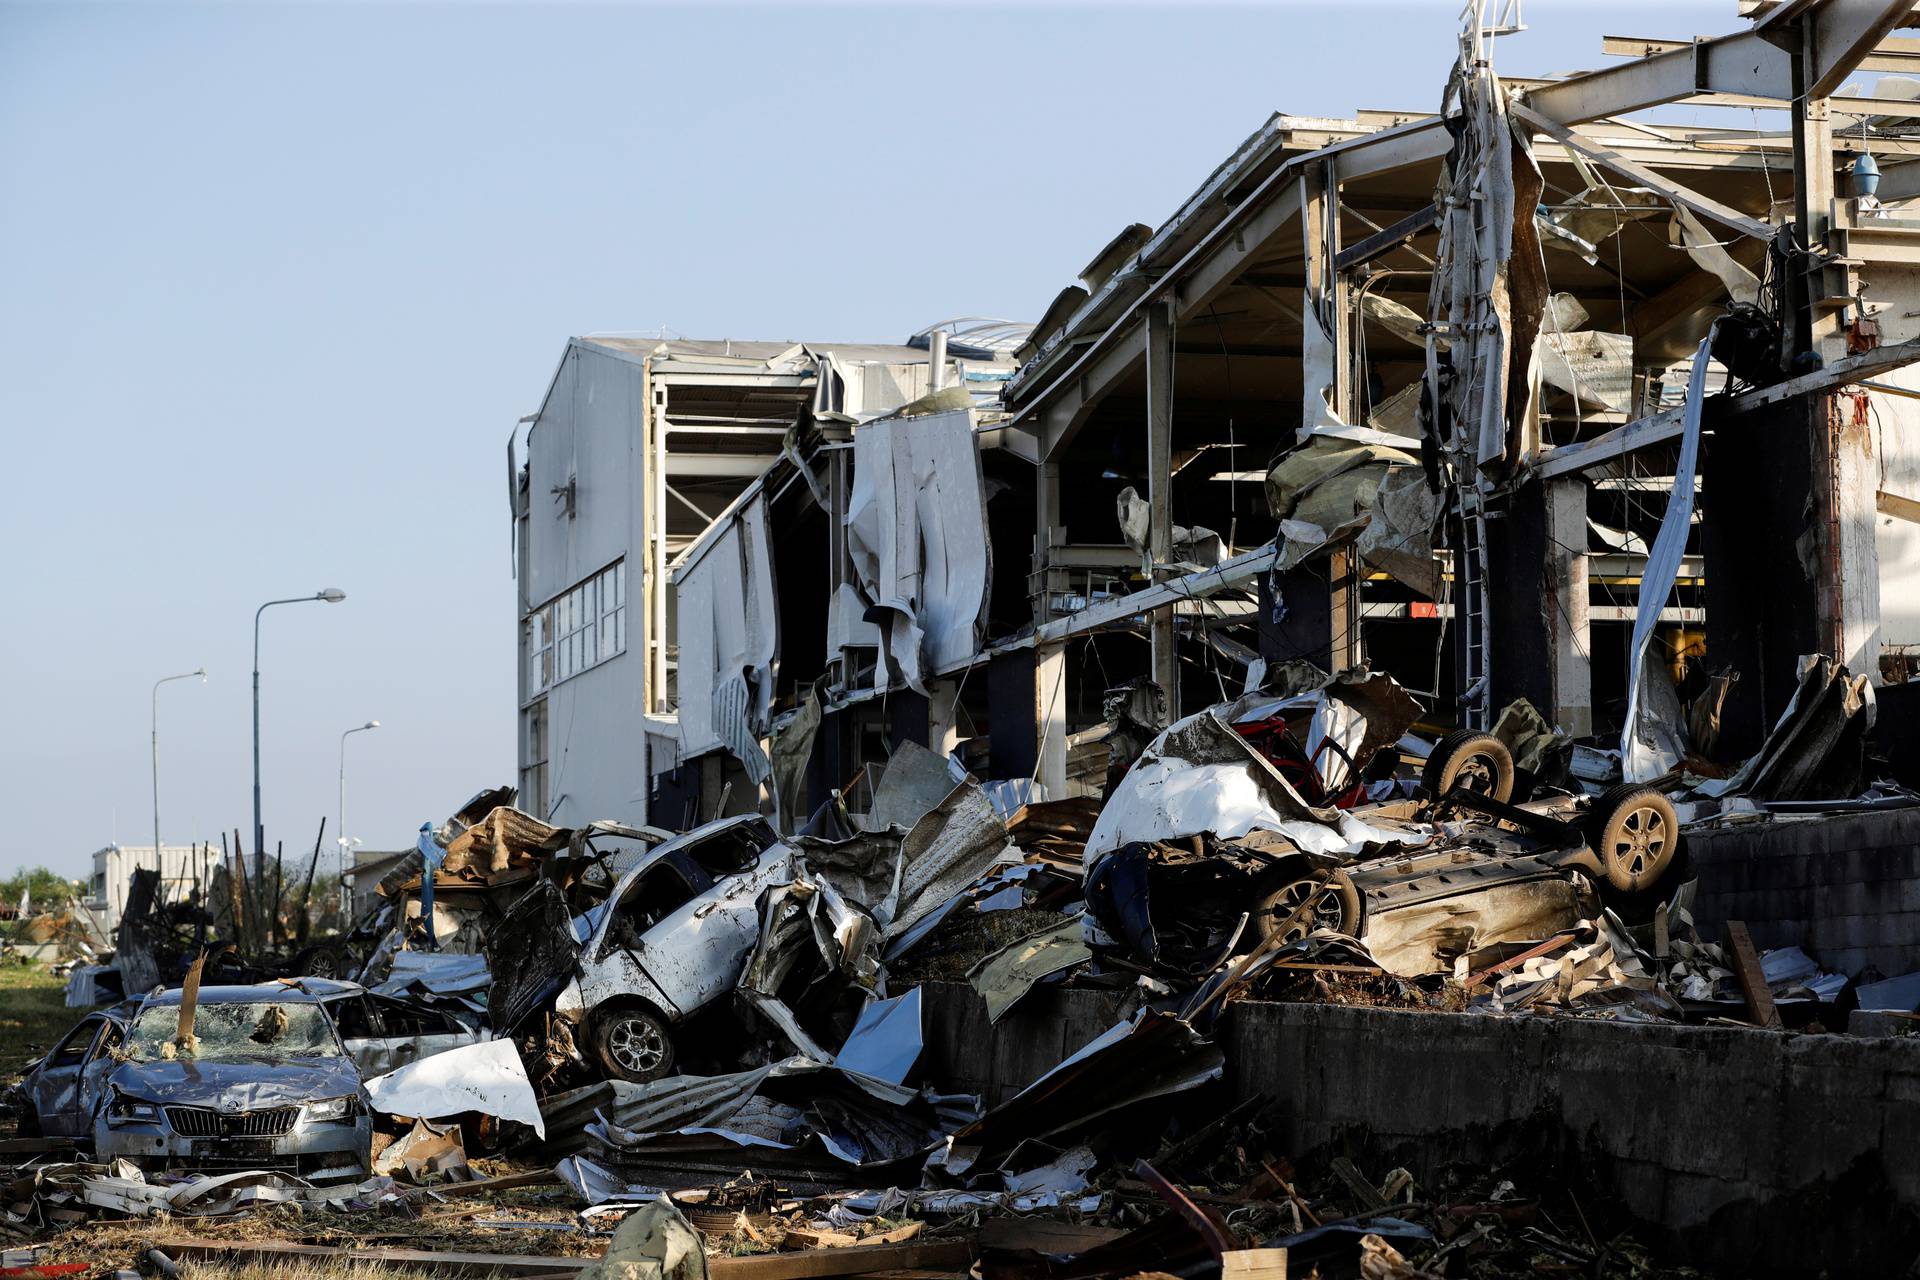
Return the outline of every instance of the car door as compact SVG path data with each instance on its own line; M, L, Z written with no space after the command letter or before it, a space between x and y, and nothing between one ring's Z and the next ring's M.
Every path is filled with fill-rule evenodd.
M706 889L673 911L644 935L639 957L642 968L685 1015L730 992L737 984L743 967L759 936L758 901L762 888L791 878L791 857L786 845L777 844L763 850L743 850L723 864L710 857L703 859L697 847L675 851L674 860L684 865L690 877L707 876L711 882ZM711 872L729 865L740 868L714 877Z
M27 1090L42 1132L49 1137L77 1136L91 1117L82 1114L81 1086L84 1070L92 1059L94 1046L108 1020L97 1014L86 1017L66 1035L43 1060L41 1068L31 1077Z

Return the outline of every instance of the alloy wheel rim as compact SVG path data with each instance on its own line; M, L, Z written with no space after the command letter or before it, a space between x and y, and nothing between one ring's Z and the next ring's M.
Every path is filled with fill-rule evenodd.
M625 1069L641 1073L656 1069L664 1061L665 1051L664 1037L650 1021L631 1016L616 1023L609 1035L609 1048L617 1062Z

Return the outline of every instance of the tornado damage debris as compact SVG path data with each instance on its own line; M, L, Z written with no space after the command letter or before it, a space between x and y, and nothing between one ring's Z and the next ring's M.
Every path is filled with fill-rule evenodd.
M322 854L242 843L99 853L88 893L6 908L7 965L51 1012L16 1042L0 1149L0 1275L377 1267L424 1274L1013 1280L1920 1275L1920 208L1913 8L1880 0L1741 0L1733 32L1689 41L1608 36L1606 70L1505 79L1495 68L1521 6L1471 0L1431 79L1442 110L1271 117L1162 226L1128 225L1032 325L953 320L895 346L579 337L509 450L520 646L518 785L487 789L381 852L354 852L346 883L315 889Z

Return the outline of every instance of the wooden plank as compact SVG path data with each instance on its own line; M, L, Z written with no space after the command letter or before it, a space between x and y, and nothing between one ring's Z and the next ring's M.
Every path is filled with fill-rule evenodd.
M1743 921L1729 920L1726 926L1726 935L1732 962L1753 1021L1763 1028L1780 1028L1782 1024L1763 973L1747 927Z
M709 1259L708 1267L711 1280L813 1280L817 1278L868 1274L874 1271L908 1269L965 1269L971 1265L975 1251L970 1240L945 1240L876 1246L860 1246L801 1252Z
M75 1144L72 1139L40 1137L15 1137L0 1140L0 1154L43 1154L74 1149Z
M1368 1181L1351 1159L1341 1156L1330 1161L1330 1168L1360 1203L1363 1210L1374 1211L1387 1207L1387 1202L1375 1186Z
M982 1221L977 1234L977 1243L982 1250L1032 1250L1043 1253L1077 1253L1118 1239L1127 1234L1125 1229L1066 1222L1043 1218L993 1217Z
M1282 1247L1229 1251L1221 1256L1221 1280L1288 1280L1288 1250Z
M1876 495L1876 508L1879 513L1914 523L1920 523L1920 502L1881 489Z

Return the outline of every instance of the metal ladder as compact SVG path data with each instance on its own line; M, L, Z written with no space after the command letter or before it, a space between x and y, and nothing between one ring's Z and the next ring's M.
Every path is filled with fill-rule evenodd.
M1454 554L1455 582L1454 616L1460 631L1461 671L1458 685L1463 727L1479 730L1488 729L1490 671L1486 531L1487 516L1484 496L1474 484L1461 484L1456 477L1451 481L1460 515L1460 543Z

